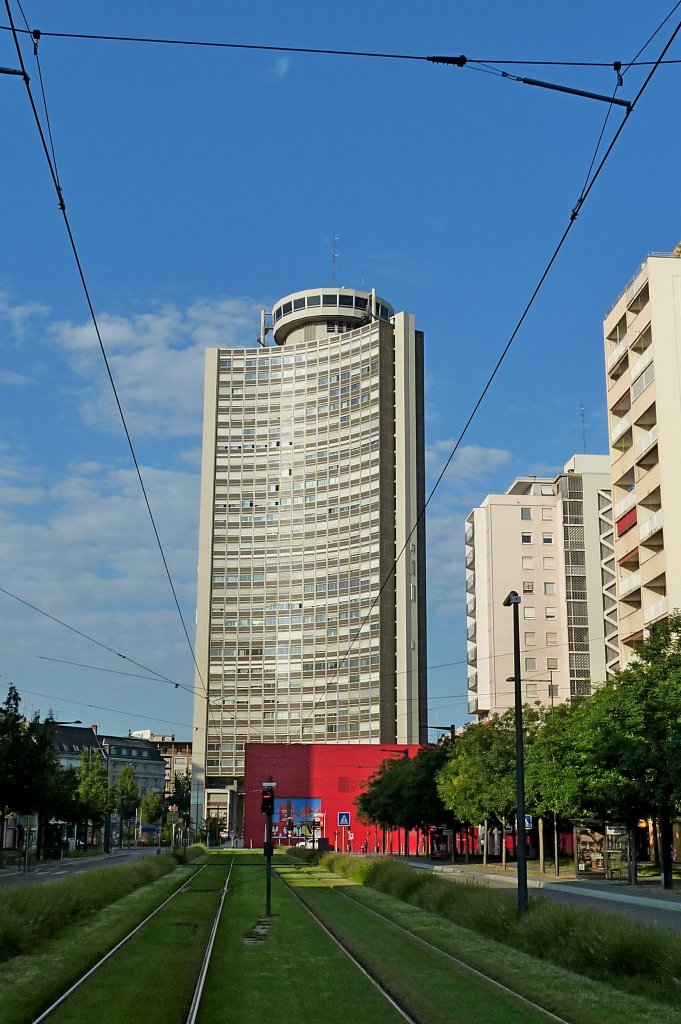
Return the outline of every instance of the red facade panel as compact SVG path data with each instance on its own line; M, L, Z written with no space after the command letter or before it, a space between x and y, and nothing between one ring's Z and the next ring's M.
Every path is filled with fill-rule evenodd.
M416 755L421 747L413 744L246 744L244 790L244 840L246 846L262 847L265 821L260 809L262 782L272 779L276 782L275 797L275 814L273 820L275 844L294 845L304 839L315 817L321 824L322 834L333 848L360 850L365 842L370 852L382 844L380 831L359 822L354 801L366 788L368 780L387 759ZM285 831L286 820L293 818L295 836L289 841ZM399 852L399 839L394 836L392 852ZM349 825L341 824L348 819Z
M637 521L637 508L635 507L624 514L616 523L617 536L620 537L635 525Z

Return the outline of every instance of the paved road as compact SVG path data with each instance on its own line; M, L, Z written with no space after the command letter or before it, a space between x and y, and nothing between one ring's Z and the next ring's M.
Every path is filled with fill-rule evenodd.
M658 882L647 879L639 885L634 887L624 882L601 879L577 879L572 875L557 879L528 878L529 899L541 894L551 900L583 909L588 908L594 913L613 913L672 931L681 933L681 886L670 892L663 891ZM514 866L505 873L496 873L480 868L451 865L434 865L410 861L412 866L434 870L443 877L455 880L477 881L495 888L505 889L514 897L516 892L516 878Z
M120 866L142 856L156 855L155 849L131 849L116 852L108 855L78 858L66 858L60 861L47 861L30 869L28 873L20 872L14 867L0 869L0 886L15 886L49 881L103 867Z

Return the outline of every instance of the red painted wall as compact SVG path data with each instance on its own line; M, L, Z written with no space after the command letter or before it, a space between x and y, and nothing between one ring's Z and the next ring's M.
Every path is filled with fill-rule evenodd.
M244 811L244 840L246 846L261 847L263 842L265 819L260 810L262 783L270 778L276 781L275 802L284 800L309 802L310 809L319 807L324 825L323 834L332 848L347 849L349 833L353 833L352 848L358 853L366 840L370 852L383 847L382 830L367 826L358 821L354 800L366 789L367 781L385 760L404 756L414 756L420 749L419 745L361 744L245 744ZM403 834L392 833L386 840L386 852L398 853L404 840ZM275 813L273 821L276 845L289 843ZM338 813L350 813L350 828L345 830L338 827ZM415 851L416 836L412 833L410 845ZM290 845L300 841L300 836L295 836Z

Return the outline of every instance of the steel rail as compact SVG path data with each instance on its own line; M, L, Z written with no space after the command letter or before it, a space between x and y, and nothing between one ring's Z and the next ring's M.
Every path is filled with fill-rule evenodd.
M196 870L183 884L122 939L53 1003L49 1006L34 1020L32 1024L40 1024L45 1020L70 997L139 931L157 914L189 885L211 862L208 861Z
M438 953L454 963L461 968L518 1000L527 1006L544 1015L555 1024L571 1024L569 1022L514 990L456 957L440 947L416 934L403 926L356 899L339 886L330 886L334 891L351 901L354 905L362 908L371 914L409 936L419 943Z
M195 1024L198 1014L206 978L209 966L226 896L228 892L230 880L236 857L233 855L221 894L220 900L215 913L212 928L204 952L203 958L187 1018L185 1024Z
M404 1008L375 976L321 919L289 882L285 879L278 869L275 875L281 882L299 901L317 924L379 992L397 1011L408 1024L424 1024L413 1016Z

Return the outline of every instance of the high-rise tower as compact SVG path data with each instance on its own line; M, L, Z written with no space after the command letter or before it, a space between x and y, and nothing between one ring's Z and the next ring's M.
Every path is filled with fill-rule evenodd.
M423 340L410 313L397 313L375 293L335 287L296 292L281 299L263 319L259 348L207 350L199 548L193 766L194 814L228 815L231 827L240 827L238 796L243 777L245 742L408 743L426 739L425 524L413 529L424 503ZM270 330L274 344L264 344Z

